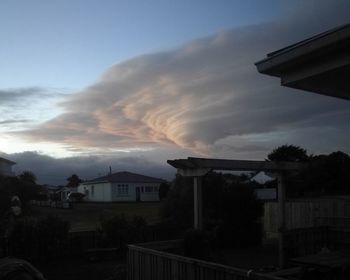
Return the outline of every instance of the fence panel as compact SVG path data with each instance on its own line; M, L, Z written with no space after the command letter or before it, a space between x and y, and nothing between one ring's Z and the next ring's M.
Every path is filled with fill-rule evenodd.
M136 245L129 245L128 258L128 280L210 280L244 280L248 279L263 280L282 280L283 278L271 276L269 275L256 273L242 269L236 268L214 263L186 257L157 250L157 249L165 246L163 241L160 247L156 242L154 243ZM181 241L176 242L170 241L173 246L179 245L180 247ZM151 249L153 244L155 249Z
M286 226L288 230L300 228L309 228L322 226L326 226L340 228L350 228L350 198L343 197L323 198L301 199L287 201L285 205L286 209ZM266 233L278 233L278 207L277 202L266 202L264 205L264 228Z

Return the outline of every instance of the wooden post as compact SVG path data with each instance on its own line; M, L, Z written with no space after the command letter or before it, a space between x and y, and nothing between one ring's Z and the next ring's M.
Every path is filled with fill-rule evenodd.
M194 177L194 228L197 229L202 229L203 225L202 208L202 177L200 176L196 177Z
M279 173L277 177L278 179L278 225L279 247L279 264L280 268L284 268L285 266L285 260L284 243L285 221L285 188L284 175L283 173Z

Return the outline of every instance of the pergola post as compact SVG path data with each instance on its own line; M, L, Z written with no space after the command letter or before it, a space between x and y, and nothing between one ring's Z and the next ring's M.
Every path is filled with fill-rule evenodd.
M201 176L198 176L194 177L194 228L197 229L201 229L203 228L203 224L202 201L202 178Z
M285 266L285 254L284 247L285 219L285 186L284 175L283 173L279 173L277 177L278 179L278 229L279 257L279 264L280 268L284 268Z

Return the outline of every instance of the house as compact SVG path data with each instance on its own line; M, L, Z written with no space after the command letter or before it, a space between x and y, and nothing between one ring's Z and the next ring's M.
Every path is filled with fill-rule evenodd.
M276 179L272 177L274 175L270 174L267 174L267 173L263 171L258 171L251 179L250 177L250 182L254 182L260 184L258 185L263 185L259 188L256 188L254 191L257 198L258 199L263 201L267 201L276 200L277 198L277 193L276 188L267 187L265 184L269 182L271 182Z
M78 188L78 192L85 194L85 201L104 202L120 202L143 201L159 201L159 187L161 183L165 182L165 180L142 175L125 171L115 173L88 181L81 183Z
M272 181L276 179L267 174L263 171L260 171L254 175L250 180L251 181L253 181L260 184L264 184L270 181Z
M16 163L7 159L0 157L0 175L5 176L14 176L14 172L12 170L12 166L16 164Z

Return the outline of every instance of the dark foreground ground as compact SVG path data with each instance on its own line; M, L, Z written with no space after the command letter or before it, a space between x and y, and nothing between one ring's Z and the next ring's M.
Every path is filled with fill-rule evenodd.
M71 280L75 279L96 280L122 280L126 279L125 270L126 269L125 260L119 258L92 262L84 258L77 259L62 259L45 263L32 263L36 268L41 271L47 280ZM224 250L214 257L216 258L212 261L230 266L247 269L252 269L264 271L269 270L273 270L277 267L278 263L276 248L273 246L267 245L258 247L232 250Z
M125 264L119 261L114 260L90 262L86 260L82 259L67 259L63 260L51 261L47 263L32 263L36 268L43 273L45 279L50 280L76 280L80 279L87 280L122 280L126 279L125 274Z

